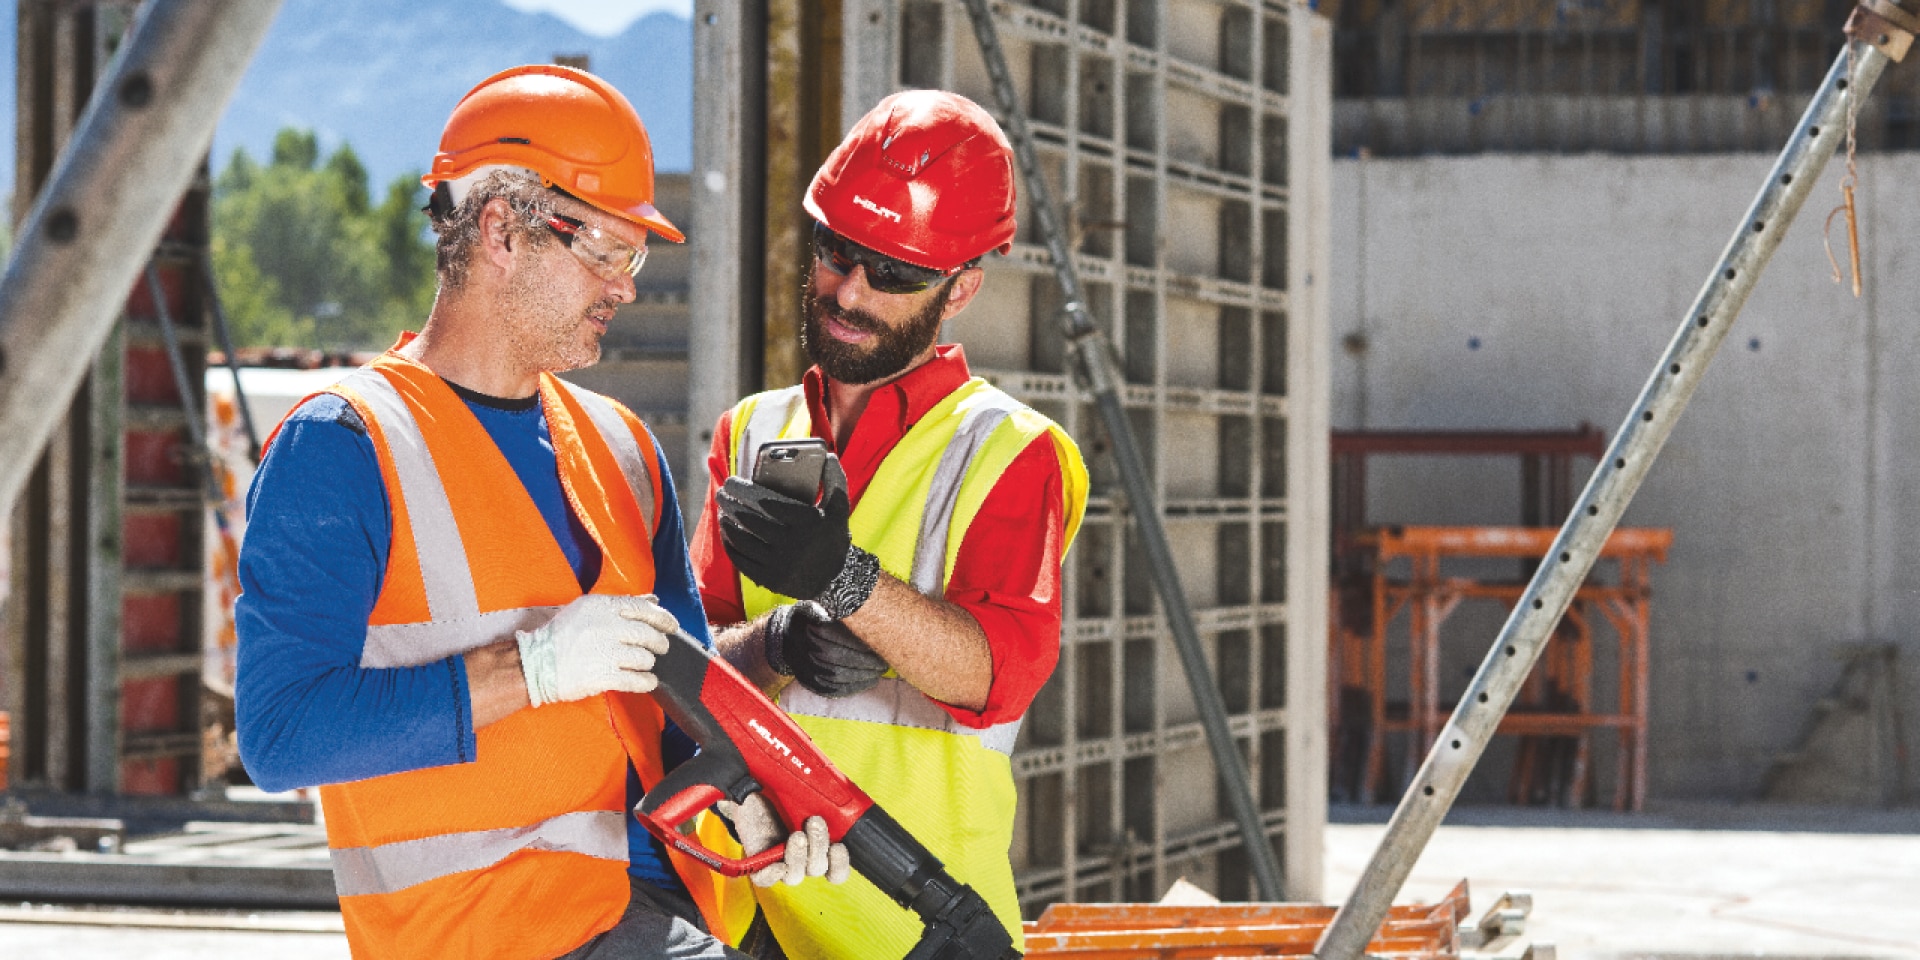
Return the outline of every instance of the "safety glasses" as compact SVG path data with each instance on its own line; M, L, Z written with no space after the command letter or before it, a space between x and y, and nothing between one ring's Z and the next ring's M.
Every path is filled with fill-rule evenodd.
M885 255L849 240L816 221L813 233L815 257L823 265L838 275L847 275L856 265L865 267L867 285L875 291L890 294L905 294L918 293L960 272L964 267L948 271L941 271L915 265Z
M630 277L637 275L647 259L648 250L645 244L636 247L597 227L575 218L556 214L544 216L544 223L594 275L606 281L615 282L623 276Z

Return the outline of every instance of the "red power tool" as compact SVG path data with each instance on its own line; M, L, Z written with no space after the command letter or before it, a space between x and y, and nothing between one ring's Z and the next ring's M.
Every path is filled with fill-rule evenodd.
M634 810L635 816L661 841L729 876L742 876L772 864L785 855L781 844L746 859L723 858L679 829L722 798L738 802L755 791L763 792L786 824L799 826L815 815L825 820L831 841L845 844L852 866L899 905L920 915L926 931L904 960L1019 960L1009 932L975 890L952 877L941 862L825 757L807 735L757 688L691 636L675 630L668 653L657 658L653 671L660 683L652 695L681 730L701 744L701 753L673 770L649 790Z

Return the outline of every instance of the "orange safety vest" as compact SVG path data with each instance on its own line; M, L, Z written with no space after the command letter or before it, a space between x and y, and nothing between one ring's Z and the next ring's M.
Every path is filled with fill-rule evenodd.
M355 957L553 958L614 926L629 904L626 774L630 762L646 786L663 776L658 747L664 717L651 696L607 694L518 712L478 731L475 761L326 786L320 789L336 883L351 949ZM393 521L385 578L370 620L360 666L377 669L430 663L502 640L543 622L581 593L576 576L512 467L462 400L433 371L390 351L328 390L349 402L365 423L380 463ZM661 489L654 445L637 417L609 399L543 373L539 388L564 490L580 522L600 547L603 559L594 594L649 594L654 583L651 530L657 528ZM670 850L675 867L716 937L726 939L719 908L721 877Z

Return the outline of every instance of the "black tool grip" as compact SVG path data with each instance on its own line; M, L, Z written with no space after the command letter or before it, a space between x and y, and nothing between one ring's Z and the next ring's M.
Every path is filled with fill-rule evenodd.
M905 960L1017 960L1021 955L1013 946L1011 935L977 891L951 876L937 857L875 804L848 830L845 840L852 866L895 902L915 912L925 924L925 933Z
M679 728L701 746L700 753L674 769L648 790L638 810L650 814L670 799L699 784L713 785L737 803L758 787L751 778L747 762L713 713L700 701L709 669L713 666L714 655L690 635L678 629L668 635L669 651L656 657L653 671L659 682L652 696Z

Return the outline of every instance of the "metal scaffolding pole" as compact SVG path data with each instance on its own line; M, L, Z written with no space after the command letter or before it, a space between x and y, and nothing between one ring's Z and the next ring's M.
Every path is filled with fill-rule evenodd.
M1674 427L1766 265L1833 154L1846 142L1851 115L1891 60L1903 57L1920 23L1887 0L1865 0L1848 24L1849 42L1819 88L1715 268L1695 300L1558 535L1402 799L1375 854L1315 950L1320 960L1352 960L1362 956L1419 856L1455 799Z
M203 159L222 112L281 5L281 0L147 0L105 73L39 197L19 230L16 249L0 282L0 507L10 508L59 420L48 412L65 408L109 333L145 260L128 252L152 249Z
M1022 106L1011 79L986 0L964 0L1030 199L1030 208L1045 239L1065 304L1063 315L1067 339L1112 444L1113 457L1148 560L1148 564L1196 704L1222 789L1231 804L1262 899L1276 902L1283 897L1282 875L1253 798L1247 767L1230 731L1224 700L1207 663L1158 510L1150 477L1119 395L1120 377L1107 339L1092 319L1055 205L1043 175Z

